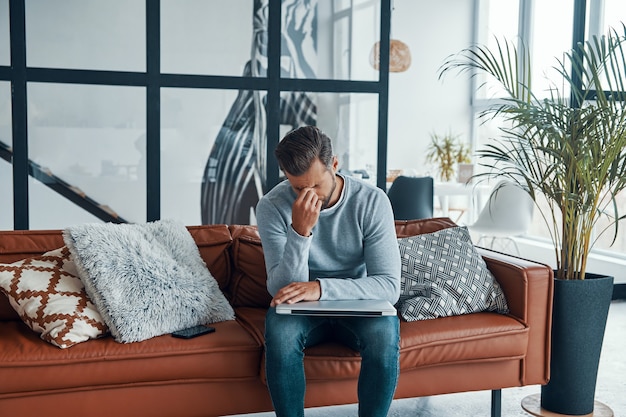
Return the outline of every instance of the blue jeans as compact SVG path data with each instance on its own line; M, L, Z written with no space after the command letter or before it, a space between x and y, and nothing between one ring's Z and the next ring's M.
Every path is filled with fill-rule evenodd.
M338 341L360 352L362 360L358 383L359 417L383 417L387 414L396 389L399 370L399 321L397 316L373 317L320 317L285 315L276 314L275 309L270 307L266 316L265 340L266 368L267 383L277 417L304 416L305 377L303 360L305 348L328 340Z

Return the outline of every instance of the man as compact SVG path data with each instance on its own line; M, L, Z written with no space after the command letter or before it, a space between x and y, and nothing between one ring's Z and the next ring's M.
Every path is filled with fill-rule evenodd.
M305 377L303 363L303 348L331 339L344 343L361 353L362 363L358 384L359 416L383 417L387 415L397 385L399 345L399 321L397 317L322 317L277 315L275 305L309 300L358 299L387 299L393 304L399 299L401 263L390 202L382 190L358 180L338 174L338 159L333 154L330 139L316 127L305 126L288 133L274 151L280 167L288 179L275 187L259 201L256 212L259 231L263 245L268 276L267 289L273 297L266 318L266 376L277 417L304 416Z

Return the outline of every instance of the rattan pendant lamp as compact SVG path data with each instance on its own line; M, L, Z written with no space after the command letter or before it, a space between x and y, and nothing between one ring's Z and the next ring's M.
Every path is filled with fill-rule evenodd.
M397 39L390 39L389 62L389 72L404 72L411 66L411 56L409 48L405 43ZM377 70L379 70L380 62L380 41L378 41L373 46L370 52L369 62ZM392 2L392 16L395 9ZM392 33L390 27L390 38Z

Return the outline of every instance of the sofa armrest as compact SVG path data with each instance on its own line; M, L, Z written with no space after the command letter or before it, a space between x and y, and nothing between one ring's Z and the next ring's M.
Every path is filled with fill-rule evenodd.
M529 338L527 354L524 362L523 385L538 384L544 384L548 381L549 375L553 289L553 269L547 265L493 251L483 248L477 248L488 267L504 291L510 311L510 315L516 318L529 328Z

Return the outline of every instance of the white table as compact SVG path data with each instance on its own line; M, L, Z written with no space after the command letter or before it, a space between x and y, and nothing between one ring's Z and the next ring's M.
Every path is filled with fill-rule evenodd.
M434 196L439 199L440 208L442 216L449 217L450 206L449 201L451 196L464 196L467 202L465 208L468 212L469 222L471 223L475 221L477 214L482 208L492 187L483 183L479 184L468 184L456 182L440 182L436 181L434 185Z

